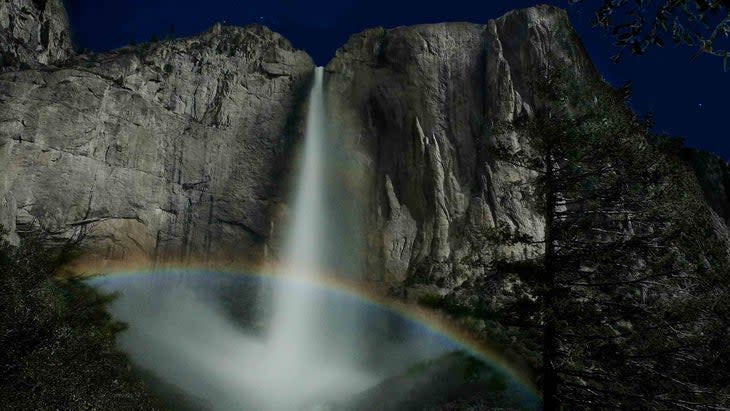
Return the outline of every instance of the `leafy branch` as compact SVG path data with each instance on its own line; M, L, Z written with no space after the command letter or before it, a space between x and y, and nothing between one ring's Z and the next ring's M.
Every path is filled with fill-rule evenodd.
M601 5L596 9L593 21L595 26L605 29L615 40L615 45L620 49L611 59L618 63L627 50L636 55L642 55L652 46L664 47L667 41L680 45L692 46L697 49L692 59L702 54L710 55L722 58L724 70L730 71L730 0L662 0L658 1L636 0L602 0ZM585 0L568 0L571 5L589 3Z

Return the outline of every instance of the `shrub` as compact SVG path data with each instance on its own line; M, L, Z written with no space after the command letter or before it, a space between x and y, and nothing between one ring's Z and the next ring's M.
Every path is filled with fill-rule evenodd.
M126 356L115 348L115 338L125 325L112 319L106 308L114 296L102 294L78 279L59 280L55 275L70 253L68 249L54 254L41 247L40 241L31 239L17 248L0 241L0 319L0 397L3 401L3 409L39 409L108 410L161 409L142 383L130 376L131 367Z

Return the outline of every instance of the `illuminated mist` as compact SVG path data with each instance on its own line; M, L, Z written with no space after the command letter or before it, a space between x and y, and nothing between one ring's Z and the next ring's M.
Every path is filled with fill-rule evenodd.
M278 286L273 291L273 308L266 343L259 357L260 362L254 383L259 384L258 391L271 401L269 406L290 409L294 405L326 400L334 391L339 395L349 393L353 394L374 383L376 378L356 369L352 363L346 364L332 354L332 350L338 348L328 345L323 319L327 318L316 289L309 287ZM284 268L281 274L292 281L303 278L316 277L329 266L326 249L337 246L327 234L327 219L325 166L328 161L327 155L330 151L325 149L327 126L323 90L324 69L318 66L315 70L314 80L310 94L303 153L295 186L295 195L281 261ZM282 396L280 390L281 385L292 387L293 391ZM348 327L338 330L341 335L360 327ZM345 320L357 321L354 317Z
M90 283L120 295L110 307L114 316L130 325L117 342L129 355L139 374L172 410L246 410L265 411L300 410L371 409L371 401L383 400L401 410L396 400L427 399L444 393L451 387L446 380L468 374L448 368L440 374L409 374L415 365L420 371L426 362L463 347L454 341L391 311L326 287L327 280L322 273L336 273L350 281L360 279L365 255L361 222L365 175L348 144L347 136L334 136L328 117L323 93L324 70L317 67L310 95L305 137L295 169L296 173L278 267L282 267L275 276L250 276L219 272L185 271L165 271L93 278ZM517 383L507 395L521 397L524 393Z
M392 320L374 320L363 307L329 296L307 282L325 272L349 270L349 278L357 277L358 259L362 257L354 249L359 233L352 205L358 200L345 191L339 167L349 162L336 142L327 140L327 124L323 91L323 71L322 67L316 69L309 99L305 138L298 166L282 252L280 276L286 279L260 287L265 291L236 298L236 303L255 311L249 324L242 324L221 303L221 297L230 286L213 275L201 282L201 277L161 274L150 283L120 284L100 279L100 286L121 295L112 308L117 317L131 325L119 342L139 367L153 376L170 398L184 397L176 408L228 410L314 410L332 402L346 399L375 385L384 378L409 366L443 351L443 345L424 338L410 340L403 324L397 324L398 332L386 337L388 327L396 328ZM387 331L378 337L377 327Z
M290 229L286 238L282 260L284 267L283 275L290 278L305 277L316 277L323 268L323 258L322 251L325 245L324 224L324 178L323 155L325 128L323 93L323 69L317 66L310 95L302 163L296 186L293 210L289 223ZM274 290L274 309L269 339L272 349L272 367L286 374L290 374L300 361L313 353L316 343L316 332L317 304L314 295L310 292L292 292L287 287Z

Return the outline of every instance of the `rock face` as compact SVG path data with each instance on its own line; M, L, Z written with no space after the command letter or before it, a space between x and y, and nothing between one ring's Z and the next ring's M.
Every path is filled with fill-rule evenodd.
M273 210L277 207L290 142L301 133L300 113L313 68L312 60L277 34L259 25L240 28L215 26L203 35L93 55L73 56L65 14L60 0L8 0L0 3L0 190L0 222L16 244L24 233L43 231L53 243L82 237L93 258L156 261L161 257L206 259L259 258L272 237ZM578 79L598 76L564 11L547 5L512 12L484 24L452 23L369 30L353 36L327 67L326 95L335 127L357 149L356 162L373 173L366 185L367 273L414 298L460 292L488 279L490 263L497 257L525 258L540 252L536 247L505 245L493 240L503 230L528 234L539 240L544 223L530 200L533 196L527 171L496 160L490 150L497 144L526 149L525 137L516 132L496 133L492 125L528 117L544 105L532 91L532 77L546 67L567 69ZM695 153L687 157L697 170L709 203L726 223L730 217L728 165ZM488 280L491 295L520 286L517 279Z
M160 256L229 259L244 259L260 257L270 230L270 212L278 201L282 159L289 141L298 133L297 113L314 66L307 54L293 49L283 37L259 25L240 28L215 26L209 31L196 37L119 50L107 54L74 57L65 67L10 71L0 74L0 223L10 230L11 239L17 241L20 233L40 230L50 234L49 241L64 241L81 236L96 258L157 260Z
M730 223L730 164L720 158L708 153L692 149L685 149L683 153L686 160L691 166L694 169L704 193L706 201L712 209L726 224Z
M524 137L513 132L498 135L491 132L493 124L512 121L521 116L529 116L542 105L532 93L531 76L550 65L565 68L579 78L597 75L564 11L546 5L512 12L486 24L452 23L369 30L352 37L326 68L329 73L327 89L329 102L344 133L354 136L374 170L369 221L369 272L388 283L404 285L413 298L426 293L444 294L465 282L482 276L495 255L521 257L533 255L538 249L521 246L496 246L487 240L499 227L528 234L539 240L544 223L530 202L531 188L524 184L529 177L526 171L495 160L489 151L498 141L516 149L524 146Z
M0 5L0 68L25 65L32 67L63 62L73 54L73 49L66 15L62 0L4 0Z

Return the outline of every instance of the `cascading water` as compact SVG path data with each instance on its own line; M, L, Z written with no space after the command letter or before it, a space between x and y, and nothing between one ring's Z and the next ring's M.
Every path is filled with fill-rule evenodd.
M330 347L324 335L324 313L321 309L321 297L314 288L302 286L301 281L317 280L328 264L327 248L332 248L332 237L327 228L328 207L326 203L327 187L326 165L330 161L326 145L327 125L323 91L324 69L317 66L310 94L304 142L296 181L291 214L288 219L289 229L285 238L280 273L290 284L275 288L273 295L273 311L269 327L266 357L266 367L261 372L271 385L291 384L305 389L298 401L311 394L310 403L326 399L317 397L334 385L341 389L354 391L375 381L372 377L354 370L352 364L343 364L341 359L332 358L332 350L336 347ZM312 370L312 363L319 364ZM355 322L355 317L346 319ZM342 334L348 331L341 329Z
M339 272L355 280L364 254L360 248L364 237L358 228L362 198L356 164L342 139L331 139L323 91L324 73L322 68L316 68L310 94L305 137L298 166L277 279L246 281L209 273L172 272L150 275L147 280L132 283L98 282L101 288L122 293L112 308L114 315L131 325L119 342L148 380L174 409L247 410L309 410L350 400L388 376L401 372L416 363L435 356L453 345L390 313L367 306L314 285L323 273ZM259 322L240 319L240 312L263 312ZM262 298L258 291L261 287L272 291ZM271 306L271 311L259 310L263 306ZM405 337L417 332L418 338Z
M306 284L318 277L325 268L328 259L325 250L332 247L326 219L328 214L326 164L331 161L326 145L327 123L323 91L324 69L317 66L310 92L304 142L295 181L291 212L288 218L288 229L283 246L279 275L287 280L287 284L276 287L273 291L273 311L270 317L266 341L258 359L253 384L258 386L258 391L277 390L284 386L289 387L285 396L272 392L266 392L267 407L273 409L287 409L304 404L314 404L327 400L333 386L341 392L356 392L376 381L372 376L360 371L347 359L333 357L331 343L325 337L326 317L321 309L321 293Z
M296 185L293 212L289 222L290 228L284 244L284 254L281 259L283 264L283 276L293 279L317 276L322 267L324 240L324 179L323 154L325 131L325 120L323 90L323 68L317 66L309 99L303 154L299 176ZM305 356L312 354L314 329L316 313L316 297L310 292L280 288L274 293L274 312L271 325L270 342L273 348L272 353L276 356L274 368L286 369Z

